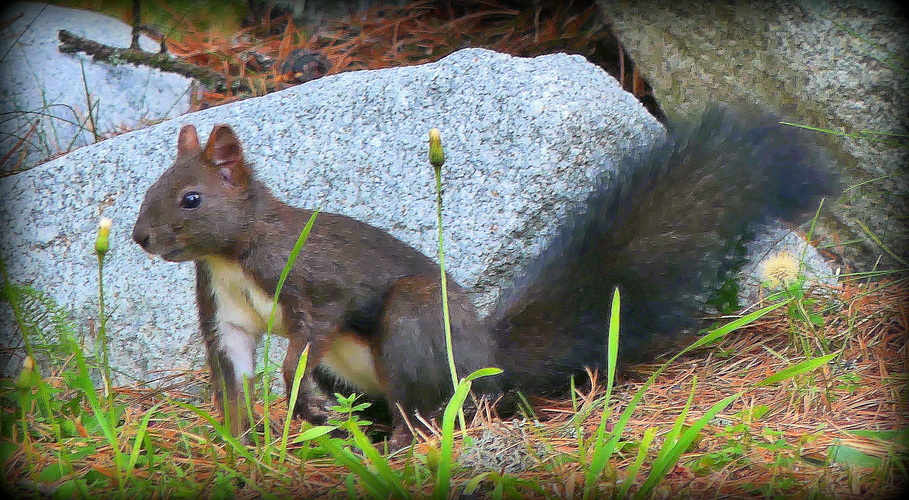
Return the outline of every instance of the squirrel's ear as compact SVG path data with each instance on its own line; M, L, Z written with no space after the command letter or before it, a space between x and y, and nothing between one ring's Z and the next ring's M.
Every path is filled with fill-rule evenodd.
M250 173L243 160L242 149L232 129L227 125L216 125L211 133L203 155L216 167L224 180L233 185L240 187L245 186L249 179Z
M181 128L178 138L178 155L195 153L200 150L200 145L197 133L195 127L192 125L186 125Z

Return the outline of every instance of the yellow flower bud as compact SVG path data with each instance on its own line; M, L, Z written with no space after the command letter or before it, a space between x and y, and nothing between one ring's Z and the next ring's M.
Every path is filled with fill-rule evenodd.
M35 369L35 360L30 356L26 356L23 362L23 367L18 376L15 385L20 391L27 391L36 386L40 377Z
M440 131L436 128L434 128L429 131L429 158L430 162L437 170L441 168L444 163L444 153L441 142Z
M427 467L431 470L435 470L438 468L440 460L440 451L433 443L429 443L426 451L425 458Z
M96 253L103 257L109 248L109 236L113 220L106 217L102 217L98 225L97 236L95 246Z

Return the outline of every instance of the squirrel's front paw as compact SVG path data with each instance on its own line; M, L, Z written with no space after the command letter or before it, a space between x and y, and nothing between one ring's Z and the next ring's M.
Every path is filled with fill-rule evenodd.
M300 395L296 401L290 415L294 418L301 418L309 422L314 425L323 425L327 420L330 414L324 409L324 405L320 398L310 397L303 397Z

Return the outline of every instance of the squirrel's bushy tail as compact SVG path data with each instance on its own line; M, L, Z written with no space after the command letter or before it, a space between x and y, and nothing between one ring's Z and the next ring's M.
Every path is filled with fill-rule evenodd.
M570 374L605 365L608 313L614 288L618 286L622 294L619 359L635 359L649 342L690 328L709 295L725 281L729 272L740 263L734 248L751 236L757 227L773 218L793 220L816 209L821 197L836 192L837 178L826 155L806 137L806 131L779 123L779 118L769 115L744 117L719 107L707 110L697 123L670 126L667 141L637 160L629 160L620 176L588 199L582 210L584 215L563 230L528 272L527 279L513 290L490 317L509 383L530 391L564 384Z

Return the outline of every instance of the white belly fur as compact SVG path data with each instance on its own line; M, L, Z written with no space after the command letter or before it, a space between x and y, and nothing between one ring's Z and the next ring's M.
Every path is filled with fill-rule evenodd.
M229 356L235 367L238 379L242 381L242 376L252 377L254 373L253 363L255 346L265 331L272 306L272 296L266 293L234 262L222 258L212 257L206 260L211 274L211 284L216 305L216 321L220 349ZM342 333L338 338L334 339L320 363L334 375L348 382L367 395L382 395L372 354L368 345L350 333ZM288 335L281 308L275 310L273 333L284 336Z
M212 257L205 260L211 275L211 285L216 306L216 325L220 349L229 357L234 365L238 381L242 381L242 376L252 377L254 373L255 346L265 331L272 307L272 297L263 290L243 270L237 263L222 258ZM276 308L273 332L286 337L287 332L285 327L281 308Z
M239 264L220 258L213 257L206 260L211 272L212 287L217 307L217 321L229 322L258 337L266 330L266 325L272 309L272 296L266 293L243 270ZM273 332L286 337L281 307L275 311L275 322L273 328Z
M351 333L341 333L330 345L321 362L321 366L329 371L333 375L348 382L365 394L373 396L380 396L384 392L380 385L372 353L368 345Z

